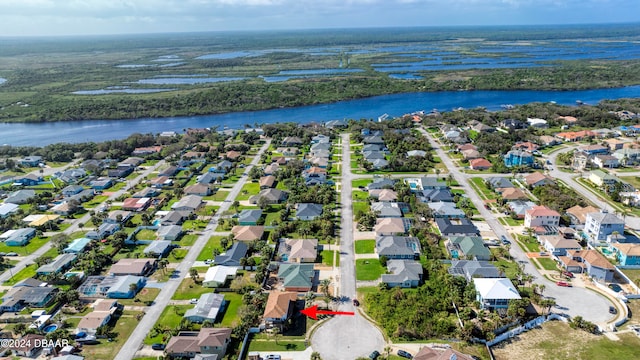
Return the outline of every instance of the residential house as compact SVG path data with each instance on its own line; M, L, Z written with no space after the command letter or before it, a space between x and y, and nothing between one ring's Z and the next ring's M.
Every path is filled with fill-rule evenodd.
M466 150L462 150L461 152L463 156L463 159L471 161L471 160L481 158L482 156L479 151L472 149L468 149Z
M382 152L384 148L384 145L380 144L365 144L367 145L363 145L362 152Z
M388 161L384 159L375 159L371 161L372 167L375 169L382 169L388 166Z
M112 276L124 275L145 276L149 275L155 269L156 265L155 259L145 258L134 259L132 258L124 258L112 265L108 272Z
M243 209L238 215L238 224L241 226L246 226L257 225L261 218L263 211L260 209Z
M304 143L302 139L298 137L286 137L282 140L281 145L284 147L298 147L302 145Z
M147 208L151 203L151 198L128 198L123 201L122 209L128 211L140 212L146 210Z
M536 204L530 201L516 200L512 201L509 201L506 206L513 212L518 219L524 219L526 214L526 211L536 206Z
M412 150L407 152L407 157L418 156L425 157L426 155L426 151L420 150Z
M457 260L453 259L448 270L449 273L454 276L461 276L465 277L467 281L471 281L476 278L499 278L504 277L504 274L489 261L467 260Z
M460 145L458 145L456 147L457 152L460 152L461 153L466 150L478 150L476 146L470 143L466 144Z
M509 302L513 300L517 300L522 299L518 291L508 278L475 278L473 282L476 290L476 300L479 302L482 309L492 310L499 309L504 309L508 308Z
M93 230L88 232L85 236L90 239L97 240L101 240L111 235L112 235L120 229L120 224L109 223L105 222L100 225L97 230Z
M8 246L24 246L28 244L30 240L36 236L36 230L33 228L22 228L13 230L5 237L4 244Z
M577 205L566 210L566 214L567 213L571 219L572 224L581 225L585 225L586 221L587 214L597 212L599 211L599 209L589 205L589 206L584 207Z
M577 240L571 239L567 239L563 236L559 235L542 235L538 236L538 240L547 251L554 256L566 256L567 251L580 250L583 248L580 245Z
M164 188L169 187L173 185L173 180L166 176L159 176L149 181L149 183L151 187L158 188Z
M202 196L202 197L211 195L212 191L210 187L207 185L201 183L197 183L187 187L183 190L186 195L195 195Z
M565 132L557 133L555 136L558 138L568 142L576 142L585 140L596 137L597 134L589 130L581 130L583 131L569 132Z
M234 242L230 249L219 255L216 255L214 259L214 264L218 265L227 266L231 267L236 266L236 267L241 266L241 259L247 255L248 246L243 242Z
M410 187L412 192L434 189L447 189L448 185L444 181L440 181L437 177L422 177L420 178L410 178L404 179Z
M586 153L590 155L606 154L609 152L609 148L605 146L597 144L592 144L590 145L586 145L580 146L579 145L578 150Z
M620 180L614 176L604 172L600 170L591 171L588 179L595 185L602 188L608 187L612 187Z
M299 220L313 220L321 216L323 211L323 207L322 204L308 203L297 203L296 206L296 218Z
M29 186L33 186L37 185L43 180L40 176L33 174L30 173L23 176L19 177L14 180L14 184L16 185Z
M555 184L555 181L550 177L542 173L538 172L534 172L534 173L529 174L524 177L524 181L526 185L532 187L536 187L546 185L551 185Z
M410 236L378 236L376 239L375 249L378 256L384 256L388 259L408 259L413 260L419 258L421 251L420 243L418 238Z
M18 340L14 342L9 342L7 347L12 350L14 355L17 356L31 358L35 358L40 352L44 348L42 345L45 341L45 336L37 334L30 333L23 336Z
M282 155L291 157L294 156L298 155L299 151L298 148L294 147L280 147L276 149L277 154L278 153L281 153Z
M228 159L232 161L234 161L238 159L242 154L241 152L233 150L226 152L224 156Z
M544 147L554 146L560 144L560 140L559 142L555 137L546 135L541 135L543 136L539 136L538 139L539 143Z
M548 123L546 120L538 118L527 118L527 123L528 123L530 127L539 128L546 128L548 127Z
M514 185L508 178L504 177L490 177L486 179L485 183L489 185L491 188L496 189L512 188L516 187Z
M277 163L272 163L264 167L263 171L266 176L275 174L275 173L279 168L279 164Z
M91 243L91 239L85 237L81 237L81 238L74 239L63 251L63 253L74 253L76 254L83 253L87 246Z
M492 127L484 124L482 123L478 123L472 126L471 125L471 130L473 130L480 133L490 133L495 131L495 128Z
M411 224L410 219L400 218L376 218L376 224L373 229L377 236L404 234L409 230Z
M465 218L460 219L456 218L436 218L435 221L438 228L442 236L458 236L475 235L479 237L480 233L477 227L469 220Z
M145 277L139 276L126 275L122 276L110 276L105 278L100 285L100 291L104 293L109 299L129 299L134 298L137 293L144 288L146 281ZM136 285L134 289L132 283Z
M528 228L530 227L533 228L541 226L559 226L560 214L556 211L549 208L545 206L534 206L533 208L526 210L525 215L524 226Z
M280 259L285 262L308 263L314 263L318 255L318 239L292 239L284 238L280 240L278 250Z
M261 190L267 189L269 188L273 188L274 184L275 184L276 180L275 176L271 175L267 175L269 176L264 176L259 179L259 186Z
M593 160L595 156L594 155L590 155L584 152L579 151L575 151L572 158L572 162L571 167L575 170L582 171L588 168L592 165Z
M367 186L368 191L369 190L380 189L393 189L395 184L397 180L384 177L374 177L372 183Z
M197 176L197 183L204 184L210 184L214 182L223 178L224 178L224 174L220 173L210 172L208 172L201 175Z
M382 202L393 202L397 201L398 196L396 192L394 190L388 189L372 189L374 190L369 190L369 195L370 197Z
M453 259L469 259L489 261L491 257L491 254L488 248L484 246L484 243L481 236L448 236L448 244L447 248Z
M527 125L521 121L516 119L507 119L500 122L500 126L504 128L506 128L510 130L515 130L524 129L528 126Z
M586 273L591 277L600 282L612 282L615 274L615 268L601 253L596 250L573 250L571 251L567 251L567 256L559 256L560 264L569 271L581 273L582 272ZM577 262L579 269L575 268L571 269L567 266L571 264L570 260Z
M527 152L520 150L511 150L504 155L504 160L505 166L509 167L520 166L530 166L534 164L534 160L533 155Z
M616 168L620 166L620 164L619 160L615 157L611 155L596 155L593 159L593 164L594 164L600 168Z
M612 154L612 156L616 157L619 161L622 166L631 166L640 163L640 149L636 148L625 148L614 151Z
M331 120L326 122L325 122L324 126L328 128L345 128L348 126L347 122L346 122L342 120Z
M234 226L231 231L234 236L234 239L238 241L250 241L259 240L263 237L264 233L264 226Z
M134 171L135 167L124 165L120 166L120 165L115 168L107 170L107 176L111 178L124 178L129 175Z
M209 172L224 174L225 174L233 167L233 163L227 160L222 160L214 166L210 167Z
M263 320L267 328L277 327L282 328L295 313L297 300L297 292L289 292L271 291L269 294L263 315Z
M19 160L19 161L22 166L29 167L35 167L39 166L40 163L43 163L43 158L40 156L32 155L23 158Z
M604 211L598 212L588 213L585 222L584 233L592 243L601 242L606 240L607 236L615 233L620 234L624 234L624 227L625 225L624 220L619 218L615 215L603 210Z
M264 198L267 204L277 204L282 202L286 200L288 194L282 190L269 188L270 189L265 189L260 191L258 195L250 197L249 202L252 204L258 204L261 198Z
M179 211L186 211L192 213L199 209L204 203L202 196L194 195L186 195L181 198L178 202L174 203L171 207L172 210Z
M164 226L177 225L181 225L184 221L190 217L190 211L176 211L172 210L165 213L160 220L160 224Z
M7 198L6 198L4 202L7 203L18 204L24 204L28 202L30 200L36 197L36 193L35 190L27 189L23 190L19 190L9 194Z
M397 218L402 217L402 212L400 208L398 203L392 202L375 202L371 204L371 211L375 213L377 217L382 218Z
M371 136L368 136L364 137L363 142L365 144L373 144L384 145L384 141L381 136L375 135Z
M238 270L238 268L234 266L228 266L218 265L208 268L208 269L204 277L202 284L203 287L212 287L210 288L220 287L224 286L226 282L235 278Z
M280 265L277 277L282 283L285 291L290 291L305 292L310 291L313 286L315 275L314 264L308 264L294 263L288 264L284 263Z
M152 240L148 245L143 251L145 256L156 257L160 258L165 256L172 250L173 246L170 240Z
M129 211L120 210L117 210L109 212L108 216L104 220L105 223L114 224L119 224L126 223L133 215L133 213Z
M231 337L232 329L228 328L202 328L197 332L181 332L176 336L172 336L166 345L165 352L170 358L193 358L199 354L212 354L217 356L217 359L222 359L226 353L227 348L231 341Z
M634 243L619 243L610 245L610 248L614 250L616 258L620 266L640 266L640 244Z
M529 199L527 195L519 188L500 188L496 189L496 191L500 195L503 200L508 201L527 200Z
M182 227L178 225L169 225L167 226L163 225L157 230L158 240L169 240L174 241L178 240L183 233Z
M117 164L120 166L130 166L135 168L136 167L140 165L145 161L143 158L137 157L130 157Z
M16 213L19 208L20 207L16 204L10 203L4 203L0 204L0 218L4 219L5 218L6 218L12 214Z
M469 161L469 165L472 170L487 170L491 168L492 166L491 162L483 158L476 158L478 159L473 159Z
M628 141L625 141L620 139L614 138L609 138L611 139L606 139L602 141L607 144L607 148L608 147L610 152L614 152L617 150L623 149L624 145L628 143Z
M512 149L517 150L522 150L531 153L539 149L539 145L536 144L529 141L525 141L527 142L517 142L512 148Z
M463 218L466 216L464 212L456 207L455 203L451 202L431 202L427 203L428 207L433 211L433 218Z
M206 293L201 295L194 307L185 311L183 318L191 322L200 324L206 321L215 322L220 314L224 312L225 305L226 303L223 294L211 293Z
M421 192L417 194L417 200L424 203L435 202L453 202L453 197L449 189L428 189Z
M151 154L158 153L162 150L162 146L151 146L147 147L138 147L133 150L131 154L134 155L147 155Z
M59 290L57 287L50 286L46 283L32 278L28 278L19 282L8 290L2 297L2 304L0 304L0 311L5 312L18 312L27 307L43 308L51 304Z
M174 166L170 166L158 172L158 177L165 177L170 178L175 176L179 171L178 167Z
M413 260L388 260L387 265L388 273L381 275L381 282L387 284L387 286L391 288L395 287L408 288L418 287L423 279L423 269L421 264Z
M146 187L141 190L136 192L132 195L132 198L151 198L157 196L161 193L161 190L156 188L148 187Z
M39 275L44 275L55 274L60 273L70 268L75 262L77 258L77 254L71 253L68 253L59 255L51 262L43 265L39 267L35 272Z

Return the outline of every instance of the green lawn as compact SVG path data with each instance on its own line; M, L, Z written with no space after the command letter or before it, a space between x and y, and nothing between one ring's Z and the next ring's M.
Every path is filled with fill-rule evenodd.
M136 327L139 321L135 317L139 312L125 310L121 316L118 319L113 329L114 332L118 334L112 341L108 341L105 339L100 340L100 344L83 347L82 354L85 358L85 359L106 360L114 359L119 351Z
M164 327L168 327L174 329L179 326L180 323L186 310L193 307L193 305L168 305L163 311L156 323ZM163 343L163 338L164 334L161 333L154 337L147 336L144 341L145 344L150 345L156 343Z
M202 251L197 257L197 261L202 261L213 258L213 250L217 248L218 249L222 250L221 247L220 240L224 237L222 236L213 236L211 237L210 237Z
M358 240L356 241L355 242L355 253L358 254L370 254L375 252L375 240Z
M3 283L5 285L14 285L19 282L25 279L32 277L36 275L36 271L38 267L36 264L30 264L23 269L17 273L13 273L13 277Z
M227 197L229 195L229 191L222 190L218 190L217 192L210 197L212 199L210 200L219 201L224 201ZM204 198L209 201L209 197Z
M147 302L154 301L160 292L160 289L156 288L143 288L136 296L134 299L118 299L119 303L124 305L139 306L144 306Z
M352 187L355 189L359 188L360 186L365 187L369 185L372 181L373 180L367 179L361 179L357 180L353 180L352 183Z
M192 234L186 234L188 235L183 235L180 239L179 243L177 243L181 246L192 246L196 241L198 237L198 235Z
M172 299L177 300L187 300L195 298L199 298L202 294L214 292L213 288L206 288L198 284L195 284L191 278L187 277L182 281L177 290L173 295Z
M383 274L387 271L380 263L378 259L356 259L356 279L365 281L370 280L375 280L379 278Z
M355 201L367 201L369 197L369 195L368 193L364 191L354 190L352 193L352 199Z
M141 229L136 235L136 239L141 240L155 240L157 237L156 233L154 230L146 229Z
M8 246L4 243L0 243L0 252L6 252L4 253L14 252L22 256L28 255L32 253L38 249L43 245L50 240L47 238L36 237L31 239L29 243L24 246Z
M336 251L332 250L324 250L321 252L322 262L323 264L327 266L334 266L334 253L336 253ZM340 260L339 254L336 258L337 264L336 262L335 266L339 266L339 258Z
M280 219L280 210L276 211L266 213L266 215L264 223L265 226L271 226L276 220L279 221Z
M495 199L498 197L496 193L487 188L484 182L484 179L480 177L474 177L470 179L470 180L472 184L475 189L483 198L488 199Z
M85 208L93 208L97 206L102 203L108 199L108 196L104 195L98 195L89 201L82 204L84 205L81 205Z
M182 261L187 254L188 253L188 249L182 249L176 248L171 251L171 252L168 257L168 261L171 263L178 263Z
M518 220L514 219L509 216L507 216L500 219L504 219L504 221L507 225L514 226L520 226L524 224L524 220Z
M249 182L244 185L236 199L240 201L244 200L248 200L251 196L256 195L257 195L260 191L259 183L258 183Z
M304 340L292 339L288 339L282 335L278 335L277 344L275 339L261 340L263 339L254 339L250 341L249 347L249 351L302 351L306 348Z
M224 295L227 302L227 307L225 311L224 316L220 324L223 327L235 327L239 322L240 316L239 318L238 311L242 303L242 295L230 292L226 292Z
M356 201L352 203L353 205L353 213L355 214L359 211L365 213L369 211L369 206L368 202L364 202Z
M550 258L537 258L537 260L540 264L545 270L557 270L558 267L557 266L556 262Z

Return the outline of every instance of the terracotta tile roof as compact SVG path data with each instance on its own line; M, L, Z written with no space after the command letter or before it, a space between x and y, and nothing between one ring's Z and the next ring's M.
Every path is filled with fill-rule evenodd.
M578 205L575 206L570 208L566 210L567 213L574 216L579 221L583 224L586 222L586 218L587 214L597 212L599 211L599 209L592 206L582 207Z
M524 178L527 185L532 185L546 179L551 181L553 182L552 178L546 175L539 172L535 172L533 173L528 175Z
M500 189L496 189L501 193L501 197L506 200L528 199L528 197L521 189L517 188L502 188Z
M470 166L472 169L481 167L485 167L488 168L492 166L491 162L483 158L479 158L477 159L473 159L469 161Z
M291 302L297 300L297 293L293 292L270 292L264 311L263 318L283 318L288 312L289 307Z
M532 217L547 216L560 217L560 215L557 211L547 208L549 207L543 206L537 206L526 211L527 214Z
M244 241L250 241L259 239L263 236L264 232L264 226L234 226L231 231L233 234L235 240Z

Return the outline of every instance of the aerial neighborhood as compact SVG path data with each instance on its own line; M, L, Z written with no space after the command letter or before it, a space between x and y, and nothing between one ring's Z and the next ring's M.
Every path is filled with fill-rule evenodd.
M143 135L98 144L52 145L42 148L16 148L0 155L0 262L2 338L26 341L2 342L1 354L26 358L78 359L322 359L372 358L455 359L491 358L502 351L502 342L551 320L597 335L640 324L630 309L640 296L640 142L640 116L621 109L544 105L540 111L519 111L518 106L494 113L481 109L412 113L397 118L260 125L239 130L207 128ZM325 312L316 319L300 312L313 307ZM61 340L44 347L29 339ZM355 340L366 333L368 343Z

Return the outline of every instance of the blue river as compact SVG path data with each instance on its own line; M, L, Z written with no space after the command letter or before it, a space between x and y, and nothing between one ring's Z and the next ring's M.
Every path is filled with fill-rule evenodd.
M575 106L577 99L587 104L595 104L605 99L634 98L640 97L640 85L620 88L584 90L580 91L474 91L410 93L387 95L327 104L259 111L188 117L151 118L112 120L92 120L42 123L0 123L0 145L6 144L17 146L41 146L52 143L65 142L72 143L92 141L97 142L107 140L125 138L133 133L159 133L165 131L181 131L186 128L216 127L243 128L245 124L253 125L266 123L287 122L305 123L314 121L319 122L338 119L376 119L383 113L393 117L420 110L429 111L434 108L440 111L450 111L458 107L471 108L482 106L490 110L500 110L500 105L507 104L519 105L534 102L547 102L554 101L559 104Z

